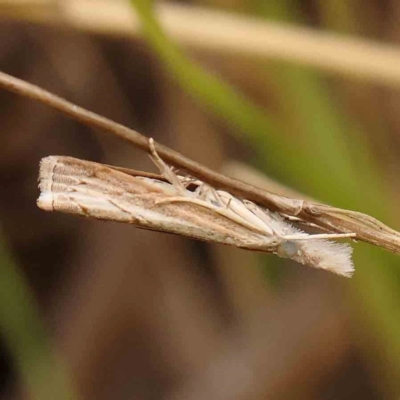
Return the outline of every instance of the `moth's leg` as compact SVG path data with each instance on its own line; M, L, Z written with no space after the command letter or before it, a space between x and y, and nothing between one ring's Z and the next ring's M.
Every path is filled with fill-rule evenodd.
M258 212L256 212L250 207L246 204L246 200L241 200L233 196L229 193L222 191L218 191L218 194L221 201L226 209L231 211L252 224L262 231L267 235L271 235L277 237L280 232L274 230L270 223L267 222L265 213L254 205Z
M212 187L206 184L204 184L205 188L203 198L205 201L209 202L215 206L218 207L226 208L226 204L225 203L219 195L218 191Z
M219 192L209 185L203 182L201 182L195 192L195 198L202 200L211 204L217 207L227 208L225 203L221 198L218 193Z
M244 201L239 199L227 192L219 190L217 191L213 189L215 197L217 200L218 205L222 208L228 213L236 215L236 217L246 221L247 224L251 224L257 231L261 231L264 235L273 236L279 236L276 232L257 215L248 208L244 202Z
M151 158L159 169L161 173L177 190L180 196L172 197L157 201L156 204L162 204L176 202L186 202L198 205L211 210L230 219L247 228L260 233L264 233L266 232L243 219L228 209L222 208L223 203L220 198L221 207L213 204L209 201L188 197L188 192L171 169L160 157L155 148L154 141L151 137L149 140L149 145L151 153ZM212 187L211 190L215 191Z
M234 214L243 219L247 222L255 226L259 229L263 229L260 225L258 219L257 221L251 212L249 216L249 210L242 204L244 203L227 192L223 191L219 191L210 186L204 184L205 186L204 194L199 198L215 206L226 210Z
M277 231L272 225L271 220L270 222L271 217L264 212L262 209L252 202L248 200L243 200L243 203L249 211L257 217L264 224L265 228L265 229L269 230L270 234L273 235L277 236L281 236L280 232Z
M228 209L230 209L231 204L232 200L232 196L231 199L230 197L227 203L225 208Z
M220 215L221 215L254 232L264 235L266 234L265 230L252 223L247 221L239 215L229 209L213 205L211 202L198 199L194 198L182 197L169 197L155 202L155 204L180 203L188 203L197 205L206 208L215 212Z
M231 207L232 201L234 198L233 196L226 192L222 192L223 193L225 193L224 197L226 197L227 195L228 199L227 200L222 197L221 192L214 189L212 189L215 197L220 206L226 208L224 209L229 209L233 211L234 212L236 212L236 210L235 210Z
M172 170L160 157L156 151L153 138L149 138L149 145L151 153L150 157L157 167L164 178L175 187L180 195L185 196L188 194L184 186L180 181L176 174Z

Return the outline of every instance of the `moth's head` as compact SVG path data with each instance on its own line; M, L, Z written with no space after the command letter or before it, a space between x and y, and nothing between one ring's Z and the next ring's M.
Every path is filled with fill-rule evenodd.
M285 240L278 244L276 253L281 257L286 258L294 258L295 256L300 254L300 245L299 241L291 240Z
M340 275L350 277L354 271L354 267L351 259L352 249L349 245L326 240L302 240L285 240L276 246L276 254L284 258L289 258L306 265L331 271Z

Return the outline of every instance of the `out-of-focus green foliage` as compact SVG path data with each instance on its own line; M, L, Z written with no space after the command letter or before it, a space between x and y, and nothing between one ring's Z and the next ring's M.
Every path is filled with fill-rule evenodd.
M141 18L144 35L159 57L183 88L230 124L232 133L240 136L244 142L251 144L261 168L272 170L288 182L300 188L305 192L328 203L369 213L390 224L394 213L394 200L382 183L384 175L371 153L368 140L361 127L335 102L323 77L306 69L290 65L268 66L269 72L279 84L279 100L286 114L279 117L257 107L215 76L208 73L190 61L164 34L153 15L151 4L148 0L130 0ZM358 315L362 315L362 323L375 333L380 347L392 369L395 379L387 379L384 384L400 393L400 355L400 333L399 258L380 250L364 245L356 247L355 260L357 272L349 283L350 297L360 309ZM264 17L273 15L291 22L297 14L295 1L282 2L278 0L265 2L249 2L252 9L264 13ZM336 7L337 14L345 13L347 25L351 26L351 14L343 3L341 7Z
M5 340L17 368L21 375L22 380L32 399L39 400L71 400L79 398L73 392L72 385L69 384L68 379L62 360L55 355L35 305L36 303L23 277L20 273L10 253L0 232L0 332Z

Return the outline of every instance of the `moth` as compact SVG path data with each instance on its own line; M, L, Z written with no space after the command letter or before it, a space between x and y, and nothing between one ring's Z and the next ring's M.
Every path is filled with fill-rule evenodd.
M247 200L238 198L225 191L215 189L201 181L178 175L157 155L153 140L149 139L151 158L160 171L162 179L150 174L131 173L127 170L65 156L50 156L43 159L40 164L39 181L40 194L37 203L40 208L47 211L58 211L87 217L133 224L137 227L187 236L196 239L235 246L241 248L275 254L279 256L292 259L302 264L330 271L340 275L349 277L353 273L352 248L347 244L334 242L332 239L355 237L355 233L333 234L309 234L297 228L283 218L280 214L261 207Z

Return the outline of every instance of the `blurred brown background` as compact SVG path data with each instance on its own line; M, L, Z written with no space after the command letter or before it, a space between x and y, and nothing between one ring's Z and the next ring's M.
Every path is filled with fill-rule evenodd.
M49 333L51 348L56 348L81 399L200 399L398 399L398 360L388 358L380 343L386 340L379 327L365 324L363 313L369 312L358 296L356 287L344 279L273 257L136 229L130 226L79 219L72 216L44 212L36 208L38 163L42 157L52 154L68 155L115 165L155 171L147 155L114 138L91 130L61 116L53 110L0 90L0 222L7 248L34 295L41 319ZM138 38L89 33L60 25L45 24L3 14L0 20L0 70L34 83L91 110L131 127L218 171L231 159L251 164L256 159L252 146L231 133L231 129L179 87L144 41ZM398 196L399 100L397 89L330 75L323 78L334 91L332 97L362 126L371 128L364 133L373 152L383 184L391 188L393 197L387 200L395 205ZM399 40L400 8L395 0L346 2L354 14L346 23L331 2L324 4L318 0L298 0L295 5L299 20L303 25L395 43ZM280 87L263 68L260 60L192 48L187 51L196 61L234 85L271 113L282 111L276 101ZM0 392L3 399L31 398L5 338L0 355ZM187 3L269 19L279 18L264 2L198 0ZM35 369L40 364L39 348L32 360ZM399 215L386 223L399 227ZM383 257L378 268L386 269ZM400 300L392 305L400 308ZM398 340L394 331L391 340ZM302 116L311 119L319 115Z

